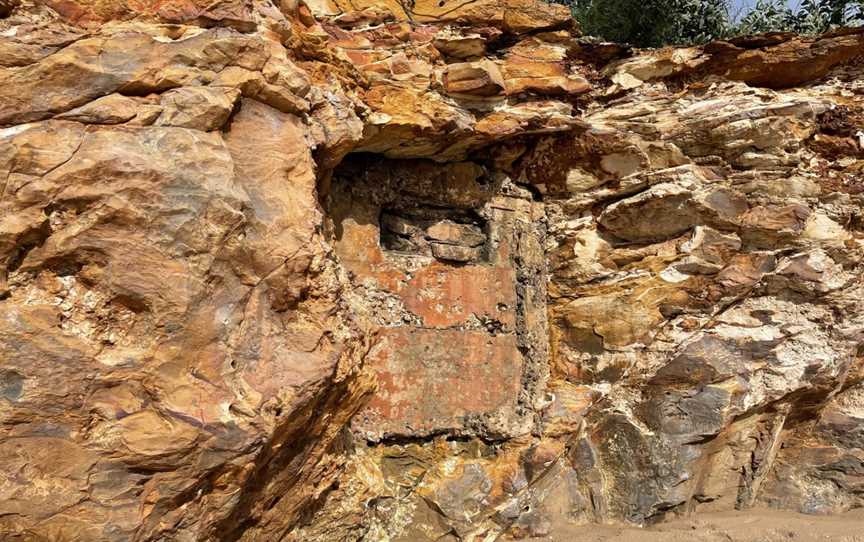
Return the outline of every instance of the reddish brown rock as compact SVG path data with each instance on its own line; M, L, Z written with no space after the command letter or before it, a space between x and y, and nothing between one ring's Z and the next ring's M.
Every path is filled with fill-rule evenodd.
M403 436L422 436L444 432L460 435L476 424L488 425L487 435L510 435L512 431L506 422L514 417L522 369L521 359L515 355L515 341L512 335L490 337L482 331L402 329L398 328L384 333L381 341L371 355L370 362L377 375L379 386L375 396L353 422L355 428L366 438L375 440Z

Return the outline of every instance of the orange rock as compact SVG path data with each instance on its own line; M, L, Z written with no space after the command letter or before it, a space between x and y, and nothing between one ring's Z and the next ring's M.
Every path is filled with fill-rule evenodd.
M464 63L448 65L443 75L443 83L447 92L452 95L462 95L486 97L498 95L504 90L505 85L499 69L494 63L487 61L482 61L475 63Z

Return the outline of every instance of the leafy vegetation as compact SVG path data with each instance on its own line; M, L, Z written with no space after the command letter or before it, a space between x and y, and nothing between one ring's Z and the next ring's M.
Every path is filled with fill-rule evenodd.
M733 13L729 0L557 0L570 6L577 20L586 34L600 37L606 40L629 43L641 47L656 47L671 44L694 44L741 35L773 31L789 31L810 34L818 34L837 27L864 25L864 0L801 0L797 9L790 8L785 0L760 0L746 13Z
M790 31L808 34L818 34L839 26L855 26L864 24L864 3L860 0L803 0L797 12L793 11L781 0L758 0L753 9L743 17L738 25L738 33L745 34L773 31Z

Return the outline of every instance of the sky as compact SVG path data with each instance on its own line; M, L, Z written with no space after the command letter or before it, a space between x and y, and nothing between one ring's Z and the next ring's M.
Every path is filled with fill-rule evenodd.
M749 10L756 2L756 0L731 0L730 5L731 3L732 8L731 12L734 16L739 9L743 12L749 11ZM787 5L789 5L794 8L800 4L800 0L786 0Z

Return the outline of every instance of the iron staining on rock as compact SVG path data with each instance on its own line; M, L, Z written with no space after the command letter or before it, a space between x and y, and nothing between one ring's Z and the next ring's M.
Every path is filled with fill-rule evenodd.
M380 291L399 300L393 307L405 315L375 316L389 323L368 358L378 377L379 389L367 407L355 419L352 426L365 438L373 441L400 438L425 438L441 435L499 440L529 433L536 413L523 405L542 390L542 368L547 359L523 351L525 333L533 333L538 344L546 343L544 326L521 300L520 278L526 265L542 265L542 259L531 262L522 245L541 246L541 232L533 219L540 206L534 201L504 196L483 167L472 163L456 164L449 169L419 166L417 161L379 161L374 168L363 167L365 157L350 158L334 173L327 210L334 223L336 252L355 282L368 292ZM529 390L524 387L527 375L534 374Z

